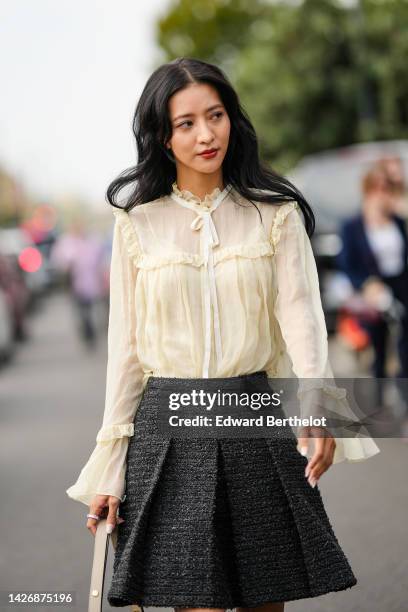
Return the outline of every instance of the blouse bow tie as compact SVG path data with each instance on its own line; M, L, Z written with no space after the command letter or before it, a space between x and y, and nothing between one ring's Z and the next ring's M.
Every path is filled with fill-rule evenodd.
M217 232L210 211L209 211L198 212L196 217L193 221L190 226L195 231L199 230L203 227L204 241L204 259L206 265L209 258L210 249L220 244Z
M227 195L230 190L230 185L227 185L223 191L218 195L210 206L199 210L196 204L182 198L173 192L171 194L172 199L181 205L194 211L197 215L190 225L190 228L195 231L203 230L203 257L207 272L207 283L205 289L205 316L206 320L205 335L205 350L202 375L203 378L208 378L211 349L211 305L212 305L214 316L214 328L217 363L217 370L222 358L221 334L220 330L219 313L212 253L212 249L219 244L219 238L211 214L221 203Z

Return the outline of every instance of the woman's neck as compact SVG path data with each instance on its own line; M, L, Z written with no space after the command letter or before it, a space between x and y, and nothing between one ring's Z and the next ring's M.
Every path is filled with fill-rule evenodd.
M386 225L391 222L390 214L386 211L380 208L367 203L362 210L363 216L366 224L371 227L378 227Z
M179 174L176 179L177 186L181 190L187 190L196 196L201 200L204 200L205 196L213 192L217 187L222 191L225 187L222 176L223 175L205 175L194 177L187 177Z

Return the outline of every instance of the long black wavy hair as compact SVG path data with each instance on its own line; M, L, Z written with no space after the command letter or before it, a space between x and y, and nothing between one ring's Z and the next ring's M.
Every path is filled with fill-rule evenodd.
M106 193L106 199L112 206L122 208L118 203L118 196L122 189L127 188L131 190L126 199L124 208L127 212L137 205L151 201L171 193L172 185L177 176L174 157L164 145L172 136L172 128L169 115L168 103L171 96L192 83L205 83L214 87L217 91L229 117L231 126L229 144L223 161L222 170L225 185L230 184L241 196L255 205L254 201L277 204L293 201L297 202L303 213L307 234L311 237L315 228L315 219L312 209L301 193L289 180L273 171L261 162L259 156L257 136L253 126L245 111L241 106L236 92L221 69L215 65L193 58L180 57L157 68L150 76L141 94L133 117L132 128L136 141L138 160L136 166L127 169L111 182ZM267 193L263 193L255 190L267 190Z

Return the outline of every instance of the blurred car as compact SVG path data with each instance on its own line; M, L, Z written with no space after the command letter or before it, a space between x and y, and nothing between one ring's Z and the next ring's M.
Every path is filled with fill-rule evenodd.
M10 310L7 296L4 290L0 287L0 363L9 360L13 352L14 346L14 328L12 314Z
M307 156L288 174L288 178L298 187L312 207L316 218L316 228L311 240L317 264L323 305L329 335L335 332L339 310L342 305L353 293L353 288L347 276L336 268L336 258L342 247L339 231L343 221L361 210L361 185L362 177L372 164L385 157L399 157L402 163L405 176L408 176L408 140L398 140L358 144Z
M44 258L39 248L35 245L26 232L18 227L4 227L0 229L0 253L12 260L22 277L29 292L29 301L33 302L44 293L48 286L48 273L44 262Z
M30 295L23 276L14 259L0 253L0 289L1 293L0 316L0 325L2 328L0 332L0 353L5 352L7 356L11 353L12 347L12 342L26 339L27 335L26 324L26 318L29 302Z

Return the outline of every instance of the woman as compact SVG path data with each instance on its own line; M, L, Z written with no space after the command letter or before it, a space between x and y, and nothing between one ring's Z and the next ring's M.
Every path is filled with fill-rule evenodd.
M382 313L390 308L389 297L396 298L403 310L400 315L400 328L397 346L398 350L399 370L396 375L396 379L406 380L408 376L408 235L404 218L395 213L396 199L400 194L388 174L388 168L383 162L379 162L369 169L363 177L362 186L363 199L361 212L344 222L341 230L342 248L338 256L338 265L349 278L354 289L362 294L370 305L378 309L379 315L376 321L362 320L361 325L369 334L374 353L372 373L378 382L377 395L377 402L380 408L383 403L383 390L381 381L387 377L386 364L389 327L387 319ZM401 392L404 397L403 386Z
M317 438L315 452L310 460L298 452L296 437L286 430L276 438L184 438L161 436L157 430L158 419L172 393L200 391L269 391L268 378L286 375L290 355L296 375L316 381L331 372L327 359L327 337L310 242L299 213L304 213L308 233L314 230L314 214L300 193L287 180L260 165L256 134L233 89L219 67L194 59L180 58L158 68L148 80L134 115L134 132L138 149L138 164L115 180L107 191L109 202L116 207L118 192L130 187L125 209L114 208L115 222L111 270L111 299L108 346L109 352L105 414L95 450L76 483L66 492L73 498L91 506L87 526L94 534L98 518L108 512L108 522L119 527L113 577L107 597L111 606L137 605L197 609L253 608L271 612L283 610L285 601L314 596L351 587L357 582L326 515L316 482L334 461L366 459L380 450L371 439L335 440L331 436ZM316 384L302 390L305 398L324 396L328 386ZM306 455L311 428L299 441Z

